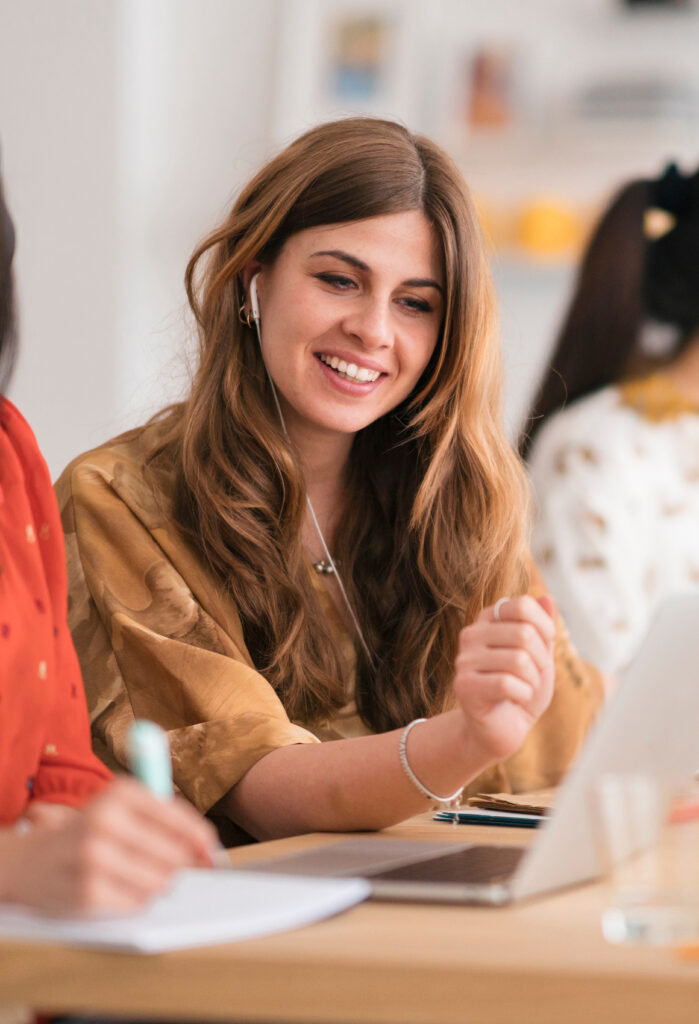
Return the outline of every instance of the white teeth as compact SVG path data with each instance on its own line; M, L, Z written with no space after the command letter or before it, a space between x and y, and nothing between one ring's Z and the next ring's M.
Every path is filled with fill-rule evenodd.
M336 356L330 357L323 355L319 355L320 360L336 371L341 376L345 379L363 383L373 382L379 378L381 372L372 370L366 367L359 367L353 363L348 364L343 360Z

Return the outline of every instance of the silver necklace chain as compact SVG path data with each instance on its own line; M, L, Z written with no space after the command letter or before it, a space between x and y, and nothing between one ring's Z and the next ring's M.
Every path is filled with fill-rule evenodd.
M355 629L357 635L369 663L373 666L374 659L366 642L358 620L347 594L336 564L330 553L316 515L310 497L307 493L306 500L313 524L322 547L325 558L312 564L316 571L330 575L334 575L344 602ZM256 317L254 321L261 355L265 369L271 388L279 419L284 433L288 439L289 435L277 393L276 387L264 360L259 321Z

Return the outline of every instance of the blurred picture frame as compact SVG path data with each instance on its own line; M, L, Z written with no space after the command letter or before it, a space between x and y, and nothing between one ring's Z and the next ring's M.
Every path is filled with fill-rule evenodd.
M390 66L390 55L394 26L390 18L380 12L361 14L347 11L339 14L328 26L328 41L326 79L325 87L328 94L339 103L372 103L380 99L387 89Z
M516 99L517 71L517 54L514 46L500 42L496 44L483 44L462 57L465 121L472 131L507 129L516 119L518 114Z
M424 83L429 56L424 45L425 27L429 22L429 5L419 0L287 0L281 5L275 88L273 133L276 141L283 142L316 123L339 117L363 114L400 120L419 130L426 130Z

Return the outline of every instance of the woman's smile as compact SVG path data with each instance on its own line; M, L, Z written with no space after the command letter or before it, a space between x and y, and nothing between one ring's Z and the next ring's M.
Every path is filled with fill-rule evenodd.
M371 367L359 356L353 358L350 354L345 357L323 353L316 356L323 366L331 371L331 377L355 385L364 385L363 390L356 393L367 393L366 385L374 385L386 374L382 371Z

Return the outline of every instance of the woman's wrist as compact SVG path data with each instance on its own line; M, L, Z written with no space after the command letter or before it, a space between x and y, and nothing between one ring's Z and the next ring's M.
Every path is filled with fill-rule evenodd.
M467 781L484 771L498 760L491 752L484 747L473 727L459 707L444 713L444 717L451 716L450 729L454 746L454 756L461 766Z
M22 865L24 863L28 831L31 831L31 826L27 829L23 828L17 829L17 825L21 822L24 823L24 819L20 819L18 823L0 828L0 903L17 902L22 893L17 892Z
M422 783L413 770L408 757L407 748L408 738L413 728L427 721L425 718L418 718L410 722L402 731L399 742L399 758L405 774L421 796L436 803L458 806L463 792L463 785L448 794L438 794L433 792Z
M474 741L462 712L458 709L453 709L418 724L410 730L410 740L404 744L411 772L416 776L420 784L414 788L428 790L431 795L453 796L473 778L493 763L493 758L486 755ZM399 740L399 756L404 773L410 777L400 756L400 744ZM405 737L404 729L400 739Z

